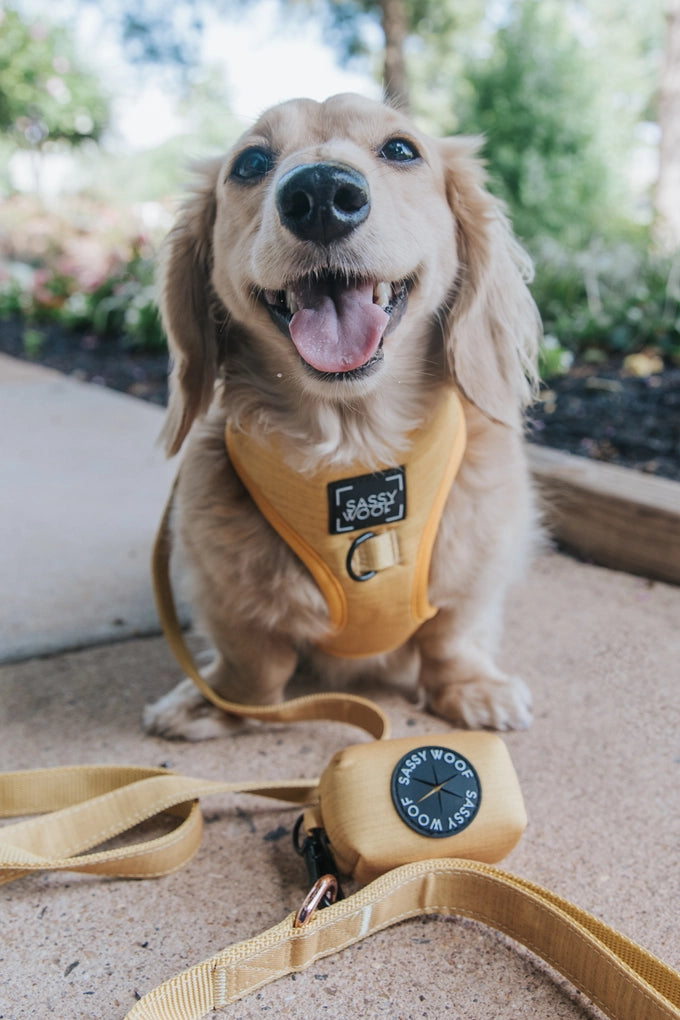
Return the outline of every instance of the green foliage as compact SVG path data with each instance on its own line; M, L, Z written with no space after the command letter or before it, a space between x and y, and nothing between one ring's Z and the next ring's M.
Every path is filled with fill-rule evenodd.
M540 378L545 381L557 376L568 374L574 359L573 353L562 346L557 338L551 335L545 335L539 349L538 365Z
M58 269L42 268L29 273L26 285L15 277L0 284L0 319L19 315L28 323L24 338L28 356L39 356L34 344L43 336L32 325L54 321L73 331L91 332L100 337L117 336L129 349L164 349L165 340L160 324L153 281L153 261L135 251L128 262L121 262L113 274L92 290L85 289L76 277L62 275Z
M652 347L668 360L680 361L680 254L673 258L650 253L647 249L627 243L606 247L597 243L582 251L568 251L552 241L544 241L536 254L536 277L532 289L542 317L546 334L553 337L560 347L587 358L598 358L598 352L618 357Z
M39 360L42 349L44 345L44 333L38 329L27 327L23 333L23 343L24 351L27 357L32 360Z
M18 146L39 149L50 143L63 142L76 146L87 139L97 140L108 123L108 106L96 76L88 72L76 61L69 33L63 27L47 28L40 23L28 24L13 9L5 8L0 11L0 131L6 133Z
M154 283L154 261L148 254L143 254L138 243L134 242L128 260L120 262L100 284L90 291L83 290L74 278L64 281L70 293L58 308L56 317L68 328L91 331L100 336L117 336L122 338L124 345L136 349L164 349L165 341L159 320Z
M592 236L610 230L617 217L614 205L616 188L602 143L597 81L593 63L567 21L568 6L544 0L517 0L510 9L510 21L494 35L491 53L470 62L466 74L468 88L461 97L457 130L473 134L484 133L486 143L483 152L489 164L491 186L507 204L517 233L526 240L547 235L558 238L569 247L586 245Z

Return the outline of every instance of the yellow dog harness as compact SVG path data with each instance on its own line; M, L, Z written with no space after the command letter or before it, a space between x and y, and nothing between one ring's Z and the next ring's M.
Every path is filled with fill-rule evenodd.
M307 567L324 595L335 630L322 645L325 651L341 657L364 657L391 651L406 642L420 625L438 612L428 600L428 583L431 557L441 515L464 452L466 439L465 421L461 402L454 388L445 389L429 420L413 433L399 465L370 472L358 463L341 478L331 469L324 469L310 477L299 474L285 463L275 438L266 443L227 424L226 444L234 469L263 515Z

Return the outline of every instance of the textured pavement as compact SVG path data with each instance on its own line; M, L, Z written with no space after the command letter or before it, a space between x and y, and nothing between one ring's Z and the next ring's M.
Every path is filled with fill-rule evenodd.
M147 737L140 727L143 705L174 685L180 673L161 637L119 639L157 631L147 568L153 534L174 470L154 445L163 413L141 402L3 358L0 362L1 509L0 548L0 770L99 762L169 765L190 775L234 779L317 775L337 748L366 739L362 733L336 724L244 725L227 739L195 745ZM678 968L680 881L680 589L577 562L547 551L510 599L502 662L525 677L535 694L535 720L531 730L504 736L519 775L529 816L528 830L504 866L591 911ZM139 994L226 946L273 925L298 905L306 886L304 870L289 841L297 811L253 797L222 797L204 803L207 823L200 851L185 869L166 878L138 882L59 874L27 877L0 888L0 1019L116 1020L125 1016ZM411 920L256 993L220 1015L249 1020L267 1015L306 1018L386 1017L390 1020L503 1020L600 1017L598 1010L528 951L471 920ZM405 693L388 685L364 690L389 711L395 736L440 733L446 725L416 709Z

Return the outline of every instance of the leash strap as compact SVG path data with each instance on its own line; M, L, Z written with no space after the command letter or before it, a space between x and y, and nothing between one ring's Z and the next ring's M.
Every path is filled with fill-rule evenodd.
M40 816L0 828L0 885L37 870L67 870L125 877L158 877L179 869L197 852L202 836L202 816L197 798L211 794L249 793L304 805L315 799L318 780L228 783L185 777L164 769L101 765L69 767L0 773L0 818L34 814ZM83 853L166 811L179 820L172 830L156 838L93 853Z
M315 914L307 925L296 928L294 914L255 938L233 946L154 989L135 1005L125 1020L199 1020L212 1010L229 1005L270 981L299 970L394 923L423 914L461 915L484 923L523 943L566 977L614 1020L680 1020L680 975L651 954L589 914L545 889L490 865L457 859L424 861L394 869L355 894ZM6 817L49 811L45 816L3 827L0 831L0 881L7 882L38 869L71 870L132 877L155 877L177 869L194 854L200 842L202 822L197 797L217 793L246 792L304 804L314 797L316 781L224 783L185 777L160 769L125 766L82 766L0 774L0 814ZM177 815L180 824L171 832L150 841L92 853L82 853L164 810Z
M456 860L433 860L405 866L384 875L354 895L317 913L306 927L294 928L294 914L254 939L234 945L144 995L125 1020L201 1020L209 1011L227 1006L274 979L305 969L311 964L397 922L423 914L459 915L474 919L503 932L538 954L587 995L606 1015L617 1020L667 1020L680 1017L680 975L641 948L590 915L544 889L494 867L475 862Z
M422 861L394 869L350 897L314 914L308 924L296 928L294 914L254 939L234 945L144 995L128 1014L125 1020L197 1020L284 975L304 969L316 961L402 920L424 914L460 915L485 923L527 946L567 978L613 1020L680 1020L680 975L651 954L584 911L539 886L483 863L456 859ZM155 877L178 869L196 852L201 840L202 818L197 798L210 794L246 792L305 805L316 799L319 780L231 783L188 778L162 769L130 766L80 766L0 774L0 817L39 816L0 828L0 884L39 870L68 870L132 877ZM169 579L171 544L169 524L174 487L161 522L154 552L154 582L160 617L170 644L180 664L209 701L231 714L277 722L326 719L354 724L379 739L389 734L389 722L381 709L366 699L328 693L295 699L280 706L245 707L220 698L204 682L183 639ZM169 833L147 841L88 853L84 852L165 811L180 821Z
M279 705L253 706L230 702L220 697L204 680L184 639L170 580L170 561L172 548L171 516L179 475L175 480L158 529L152 557L152 571L154 591L158 613L167 641L179 664L196 685L207 700L229 714L269 722L286 722L308 720L336 721L356 726L364 730L376 739L387 739L390 733L390 721L379 706L367 699L343 693L322 693L291 699Z

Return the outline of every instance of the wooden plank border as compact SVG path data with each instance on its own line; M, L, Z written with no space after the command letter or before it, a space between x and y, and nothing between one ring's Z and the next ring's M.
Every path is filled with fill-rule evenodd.
M613 568L680 585L680 483L529 443L529 464L543 498L547 525L558 543L587 560Z

